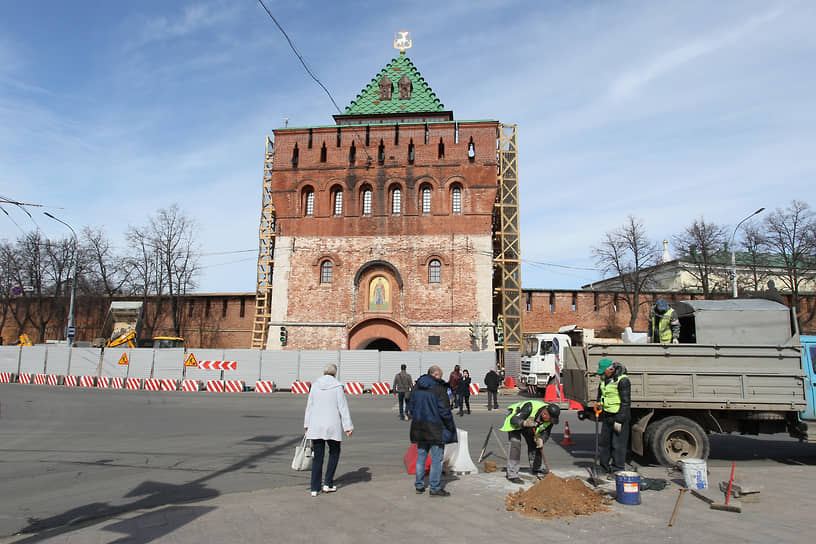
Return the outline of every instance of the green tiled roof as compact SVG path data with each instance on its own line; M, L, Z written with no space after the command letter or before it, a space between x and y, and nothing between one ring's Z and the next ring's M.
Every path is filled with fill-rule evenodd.
M443 105L407 56L401 53L398 57L393 59L361 92L349 105L344 111L342 115L365 115L438 112L445 111ZM407 76L412 84L410 99L400 101L398 83L403 75ZM391 100L380 100L380 88L379 83L384 76L388 77L393 86Z

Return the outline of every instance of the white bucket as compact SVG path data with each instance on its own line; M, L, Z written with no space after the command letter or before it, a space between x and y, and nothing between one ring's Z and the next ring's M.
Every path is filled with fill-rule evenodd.
M688 489L705 489L708 487L707 478L707 468L706 463L704 460L697 458L689 458L681 461L682 465L682 473L684 478L685 484Z

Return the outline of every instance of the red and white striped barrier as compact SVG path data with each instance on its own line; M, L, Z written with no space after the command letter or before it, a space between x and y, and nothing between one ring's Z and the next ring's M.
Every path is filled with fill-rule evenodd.
M65 377L64 384L66 386L72 386L74 387L78 385L78 381L76 376L70 376L70 375Z
M244 382L241 380L224 380L224 390L227 392L243 392L244 388Z
M10 383L11 381L11 373L9 372L0 372L0 383Z
M31 382L31 374L29 373L21 373L18 377L17 383L24 384L30 384Z
M255 393L274 393L275 385L273 381L263 380L258 380L255 385Z
M470 393L472 395L477 395L479 394L480 388L478 384L471 383L469 387Z
M48 375L47 378L47 385L54 386L59 385L59 376L57 375Z
M344 388L346 394L358 395L363 394L363 384L360 382L346 382Z
M224 382L217 380L210 380L206 382L205 390L208 392L224 392Z
M373 383L371 387L371 393L374 395L388 395L390 391L390 384L386 382L379 382L377 383Z
M204 361L199 361L197 365L199 369L208 370L237 370L237 361L213 361L208 360Z
M294 394L304 394L309 393L310 387L310 382L293 382L291 388L291 392Z
M93 376L83 376L79 377L79 386L82 387L94 387L94 385L95 381Z
M124 379L120 377L113 377L111 378L110 379L110 383L109 387L115 389L123 389Z
M127 390L139 390L141 387L141 379L137 378L126 378L124 384L124 388Z
M188 392L199 392L199 380L195 379L183 379L181 386L181 391Z
M33 378L33 382L31 383L38 385L45 385L47 380L47 375L43 374L35 374Z
M144 389L152 391L177 391L177 386L175 379L162 379L153 378L145 380Z
M109 387L110 379L109 377L101 376L97 378L96 388L107 388Z

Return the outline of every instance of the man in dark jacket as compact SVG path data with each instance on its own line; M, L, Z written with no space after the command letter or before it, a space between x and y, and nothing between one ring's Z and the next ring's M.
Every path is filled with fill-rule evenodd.
M394 376L393 389L398 398L399 416L401 420L407 420L406 414L404 412L404 406L406 403L406 396L410 397L409 393L410 393L413 386L413 381L410 374L407 371L407 364L401 364L401 371Z
M484 378L484 382L487 390L487 410L498 409L497 394L500 382L500 378L493 367L491 368Z
M607 479L614 479L614 472L625 470L625 465L630 431L631 409L631 385L624 366L617 362L613 362L609 359L601 359L597 371L601 376L601 380L598 391L598 402L602 410L600 417L602 426L599 441L599 452L601 468L608 473Z
M425 489L424 481L426 460L429 453L431 457L430 475L429 475L430 495L444 497L451 494L441 487L442 464L445 444L457 442L457 434L450 403L450 391L447 384L442 379L442 369L435 365L429 368L428 373L419 378L409 400L408 409L412 416L410 431L411 442L417 444L417 452L415 489L417 493L423 493Z

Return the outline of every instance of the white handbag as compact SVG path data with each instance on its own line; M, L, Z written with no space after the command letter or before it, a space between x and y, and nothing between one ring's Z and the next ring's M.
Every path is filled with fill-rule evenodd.
M312 465L313 455L311 441L307 440L305 434L300 445L296 446L295 453L292 463L291 468L297 471L303 471L310 470Z

